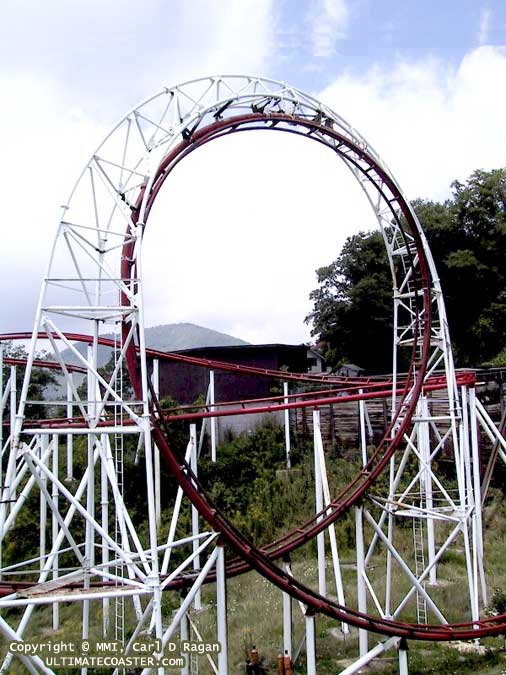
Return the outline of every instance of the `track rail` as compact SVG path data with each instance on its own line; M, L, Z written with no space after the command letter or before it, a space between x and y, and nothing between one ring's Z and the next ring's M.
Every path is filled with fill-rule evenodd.
M307 115L297 114L303 95L282 85L282 94L267 92L261 105L256 88L242 99L241 89L229 99L220 99L208 108L193 100L191 111L174 125L185 125L174 138L182 138L178 145L171 145L152 175L131 171L131 175L142 176L140 184L131 190L132 202L111 184L115 205L128 210L120 270L120 298L125 361L137 401L144 402L145 427L139 426L149 439L149 431L169 469L186 495L213 529L220 534L221 542L239 557L228 562L228 574L237 574L253 568L276 586L304 604L310 612L322 613L343 622L378 633L432 641L474 638L505 633L506 615L450 625L430 625L400 622L355 611L318 594L276 565L275 559L288 554L312 539L356 505L361 504L370 489L403 444L412 422L420 395L432 387L454 387L454 382L432 382L427 374L431 367L431 348L435 323L445 324L444 312L433 321L433 301L440 291L430 253L413 212L394 179L379 158L351 128L312 99L305 96ZM371 380L367 378L330 378L273 371L143 349L142 299L136 304L136 295L140 276L137 263L140 247L139 232L146 227L152 207L165 181L175 166L192 152L211 141L229 134L256 129L278 130L301 135L327 146L341 158L362 184L371 188L384 206L383 225L391 223L395 233L390 244L397 250L399 266L404 268L406 288L395 291L405 294L407 311L412 314L405 342L411 346L410 367L402 380ZM149 415L144 354L158 358L167 358L209 368L321 385L325 383L341 389L336 395L312 397L303 400L257 406L258 411L268 412L348 400L391 395L397 402L389 428L365 466L320 514L262 549L246 538L212 502L184 459L170 447L166 431L166 417L152 391ZM85 307L77 306L77 317L91 318L96 332L94 337L75 333L67 334L66 339L106 345L103 338L97 338L100 318L117 317L116 307L101 306L98 301ZM138 312L140 329L137 346L130 338L132 332L126 318L130 312ZM218 413L204 409L196 413L181 411L168 419L201 419ZM249 414L255 410L231 407L217 414ZM286 91L293 115L282 111L280 103ZM16 419L16 435L26 430L21 413ZM233 115L223 118L233 99L238 103ZM61 421L63 426L80 425L82 421L76 418ZM173 585L186 585L188 577L179 577ZM57 313L62 307L49 305L49 310ZM17 335L32 336L20 333L0 337L7 340ZM166 89L165 94L175 97L175 91ZM147 156L153 150L145 143ZM392 273L395 277L394 264L390 258ZM174 140L172 127L167 135ZM5 590L9 587L2 582L0 589ZM216 80L217 92L222 80ZM58 423L47 419L46 425ZM105 251L94 248L101 256ZM100 158L93 156L97 166Z
M168 352L147 348L146 353L149 357L163 360L183 363L226 372L231 372L258 377L275 378L284 380L317 384L327 383L339 385L360 386L378 386L382 383L392 383L392 378L364 377L345 377L323 374L290 373L290 372L261 368L228 362L191 356L173 352ZM18 340L29 340L33 333L24 331L0 334L0 342L8 342ZM81 333L68 333L64 336L70 341L92 345L94 340L93 336ZM114 347L114 340L99 336L97 342L100 346ZM47 333L39 332L36 337L41 340L47 339ZM50 333L51 337L55 339L59 338L57 333ZM138 345L134 345L135 351L139 351Z
M237 132L242 126L251 129L284 122L332 139L337 143L336 153L342 155L351 148L354 157L359 156L381 179L380 193L387 185L406 222L398 224L401 229L405 227L414 242L418 264L411 267L416 290L423 298L423 310L416 313L420 340L419 344L413 344L411 364L395 415L388 431L368 462L350 483L333 501L320 522L313 522L305 531L303 527L289 535L292 541L283 548L278 546L274 555L281 555L281 549L287 552L305 543L361 501L399 447L411 423L418 399L423 389L431 341L431 279L424 247L411 210L397 186L386 172L366 151L333 129L305 119L299 119L283 114L252 113L217 122L200 129L195 129L165 157L157 170L148 195L145 187L141 188L132 216L132 225L137 226L141 205L145 205L143 227L147 222L151 208L164 182L174 167L191 152L206 143L224 134ZM202 516L221 536L223 541L243 559L248 566L255 569L273 584L307 606L309 610L375 632L424 640L448 640L503 633L506 626L506 615L479 623L436 626L403 623L362 614L325 598L292 577L276 565L266 550L259 549L231 524L224 514L215 507L185 462L171 449L166 436L160 414L155 400L151 417L153 437L165 461L181 487ZM128 231L122 257L121 278L128 280L137 276L134 245ZM130 345L126 353L126 362L133 388L138 397L142 396L141 376L134 345ZM356 170L365 172L363 164L355 163ZM124 339L128 334L128 326L123 323ZM127 298L123 295L122 299L127 305ZM396 215L392 207L392 217Z

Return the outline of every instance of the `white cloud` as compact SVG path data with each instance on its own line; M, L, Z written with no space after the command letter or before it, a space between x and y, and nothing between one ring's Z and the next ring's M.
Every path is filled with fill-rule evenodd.
M276 3L272 0L174 0L167 2L144 0L141 4L135 0L74 0L70 3L59 0L47 0L43 3L31 0L15 3L9 0L3 9L0 27L0 73L28 74L39 79L56 81L66 92L93 110L95 116L105 118L104 110L116 115L165 84L172 85L191 78L222 72L267 73L275 51Z
M482 11L480 19L480 24L478 36L478 44L483 45L487 44L492 15L490 8L485 7Z
M242 0L239 4L233 0L229 0L221 5L222 13L218 18L216 29L213 33L213 43L209 53L206 57L207 65L215 72L238 73L256 74L265 72L269 61L275 51L275 27L274 4L271 0ZM216 7L216 2L210 2L210 8ZM203 64L198 64L201 69Z
M0 79L0 86L4 102L0 130L0 146L3 150L0 165L0 184L2 188L2 243L0 273L0 286L2 290L2 311L0 317L0 330L31 330L41 280L47 265L61 210L60 206L67 201L73 183L106 130L90 118L78 107L69 108L53 82L42 82L26 77Z
M341 75L319 97L349 120L381 154L410 198L420 196L426 198L443 199L448 196L450 183L455 179L466 179L476 168L491 169L506 164L506 141L504 133L503 112L506 106L506 91L497 84L506 79L506 50L492 47L480 47L468 53L455 69L435 59L426 59L414 62L399 62L396 67L389 69L374 67L361 76Z
M176 16L168 16L166 26L162 26L159 52L142 71L142 77L147 93L159 87L161 83L170 85L210 74L268 74L276 51L276 39L277 11L275 0L220 0L178 1ZM170 36L164 35L169 30Z
M313 56L319 58L326 58L335 53L335 45L337 41L344 38L348 24L348 8L345 0L314 0L308 14L310 25L311 40Z
M318 145L283 134L242 134L210 144L181 163L169 179L153 212L146 238L146 294L148 324L190 320L257 342L300 342L310 336L302 321L311 308L308 295L315 285L314 269L335 259L346 236L375 224L359 188L332 154ZM99 96L85 76L70 87L58 68L42 73L17 69L14 76L0 75L4 122L0 130L3 235L0 272L3 330L30 328L40 283L59 216L59 209L89 154L112 124L135 99L166 84L211 71L267 71L277 24L272 0L223 1L197 0L173 5L175 26L151 26L156 46L151 53L144 24L139 27L139 48L127 54L118 36L114 52L99 51L94 62L88 62L105 94ZM353 77L342 74L319 96L358 129L378 149L409 196L445 199L452 179L464 179L476 168L492 169L503 164L506 153L503 126L506 93L497 83L506 80L506 51L483 46L468 53L456 69L434 59L399 63L389 70L376 67ZM320 23L319 45L324 50L346 27L345 3L321 3L313 18ZM116 65L122 61L135 87L126 87L124 72L115 86ZM159 47L164 33L170 32L170 48ZM141 89L136 79L144 71ZM105 113L101 101L110 102Z
M26 0L22 6L9 2L3 10L0 29L0 86L2 106L0 181L3 197L2 217L3 225L0 277L2 296L1 330L31 329L42 275L46 267L62 204L67 200L71 187L94 149L115 121L140 99L167 84L174 84L188 78L224 71L266 71L272 55L275 20L272 0L222 0L177 0L166 4L151 0L141 4L128 0L119 3L77 0L70 5L59 0L49 0L42 6L34 0Z
M164 321L192 321L213 327L254 342L301 342L310 338L309 328L302 322L312 307L308 297L316 285L315 269L337 257L346 236L359 230L374 227L374 221L362 193L349 172L333 153L318 144L286 134L252 132L222 139L200 149L179 165L167 181L151 214L143 249L148 324Z

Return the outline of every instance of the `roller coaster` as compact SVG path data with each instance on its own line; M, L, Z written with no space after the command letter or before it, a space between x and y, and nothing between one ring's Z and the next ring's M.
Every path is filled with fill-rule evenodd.
M37 493L40 515L38 556L13 564L0 563L0 631L7 642L34 640L32 625L45 620L52 631L60 629L60 604L77 603L83 641L97 634L120 641L127 655L140 635L151 635L164 648L175 637L197 639L191 612L201 607L201 590L208 582L216 588L216 639L222 645L216 663L209 659L199 667L224 675L229 674L226 585L229 578L254 570L282 594L283 654L295 659L291 602L297 601L304 615L307 673L316 673L315 624L317 615L327 615L346 635L352 626L359 630L359 657L341 673L350 675L387 649L398 647L400 673L408 673L405 640L441 641L472 640L506 633L506 615L485 615L488 598L483 546L482 499L478 434L480 427L506 459L506 443L477 397L475 373L455 370L443 296L431 252L416 214L383 160L355 129L321 102L286 84L250 76L212 76L164 88L125 115L90 157L63 210L39 298L33 331L1 335L0 342L30 340L27 363L2 355L2 363L12 374L2 384L0 541L4 544ZM358 182L377 219L387 253L393 288L393 325L392 376L370 378L282 372L150 350L145 343L142 246L152 207L164 184L180 161L211 141L240 132L261 130L295 134L319 143L343 162ZM315 515L262 547L247 538L215 504L198 478L197 423L214 431L217 418L288 411L301 408L313 410ZM285 394L264 399L223 403L213 397L204 404L167 410L160 405L155 368L150 375L148 361L182 361L212 371L232 372L286 382ZM346 487L334 494L329 482L320 423L320 409L353 401L360 407L361 468ZM450 622L432 592L442 558L457 542L463 548L467 579L468 615ZM142 529L133 524L123 483L126 439L133 439L143 459L148 500ZM347 603L335 530L345 513L355 516L357 606ZM57 369L63 383L51 402L52 418L32 420L26 409L45 402L33 398L30 385L37 368ZM160 522L160 460L179 484L170 517L170 530L162 537ZM388 428L375 448L367 442L368 402L384 398L390 407ZM308 552L315 541L317 577L312 584L297 578L290 557L300 549ZM9 673L20 659L29 673L55 673L38 655L6 653L0 672ZM168 430L175 421L189 423L188 447L184 456L170 446ZM408 522L413 526L413 551L407 554L396 547L396 530ZM76 477L73 470L74 439L85 438L85 470ZM381 549L384 568L382 591L376 589L368 566ZM192 515L191 532L176 540L182 506L188 500ZM107 374L98 367L98 348L104 345L110 348L114 364ZM162 604L163 593L182 594L178 609L167 617ZM435 461L443 454L452 460L451 480ZM51 345L51 361L39 359L40 344ZM25 368L21 392L16 391L16 368ZM309 384L307 392L287 393L288 385ZM407 372L399 373L400 355L410 355ZM396 590L394 568L403 572L404 587ZM130 602L133 626L125 627L125 605ZM373 632L384 639L369 650L368 637ZM199 672L187 656L182 673ZM330 564L335 593L329 590L325 571ZM388 482L386 493L376 490L380 478ZM212 460L219 450L212 432ZM63 351L72 354L74 366L67 363ZM166 671L146 666L142 673ZM2 418L9 401L9 420Z

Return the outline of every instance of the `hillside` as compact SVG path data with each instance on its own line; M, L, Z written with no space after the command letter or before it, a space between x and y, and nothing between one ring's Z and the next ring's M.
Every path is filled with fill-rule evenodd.
M174 351L199 347L245 345L250 343L227 334L191 323L174 323L145 328L146 343L148 347L163 351ZM98 354L98 364L100 368L110 359L110 347L99 347ZM62 355L67 363L78 364L78 359L69 350L65 350ZM84 354L86 346L82 344L76 346L79 351ZM112 338L112 334L105 334L101 337Z
M176 323L150 327L145 330L147 346L156 349L164 351L174 351L199 347L244 345L249 344L245 341L224 333L190 323Z

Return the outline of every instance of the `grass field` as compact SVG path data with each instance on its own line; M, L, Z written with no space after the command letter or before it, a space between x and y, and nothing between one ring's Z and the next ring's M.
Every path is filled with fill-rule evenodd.
M229 581L228 590L230 673L241 673L252 645L256 645L265 665L275 672L276 655L282 651L282 616L281 593L256 574L250 573ZM441 675L472 673L496 675L506 675L506 654L503 637L482 639L480 646L486 648L473 651L472 643L457 644L409 642L409 671L411 675L430 673ZM484 513L489 597L493 596L495 590L506 589L506 503L500 491L494 491ZM358 657L358 635L354 628L347 637L342 635L339 625L324 616L318 616L316 623L318 675L336 675ZM444 609L448 621L461 621L463 616L468 616L467 581L464 552L458 549L450 551L438 569L439 586L430 589L431 594ZM352 557L351 551L342 551L343 577L347 602L356 607L356 572L352 566L346 564L347 556ZM292 564L294 575L309 585L316 587L316 566L313 559L301 557ZM391 674L398 672L397 654L391 650L362 672ZM211 636L214 626L214 612L207 609L193 615L204 637ZM295 645L304 634L304 619L297 603L293 603L293 639ZM304 647L294 669L298 672L306 672ZM399 571L395 578L398 594L407 583ZM204 600L211 608L214 601L211 589L205 589ZM379 636L369 635L369 648L374 646L383 638ZM332 591L331 568L327 570L327 587ZM403 618L414 621L413 606ZM407 548L410 544L411 530L405 532ZM377 576L382 575L382 568L378 563ZM202 672L212 672L205 665Z

